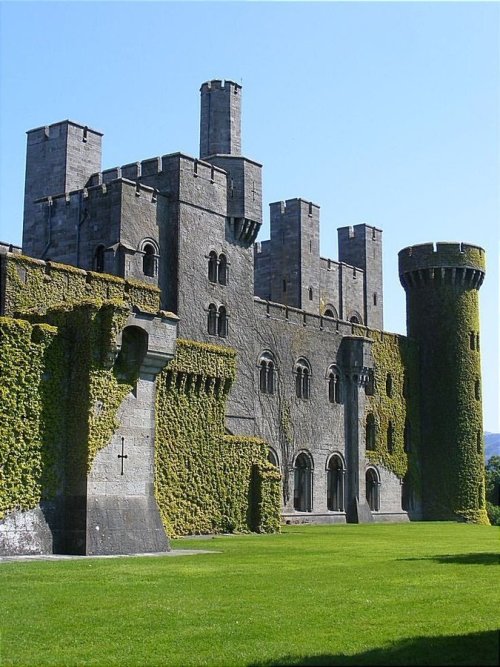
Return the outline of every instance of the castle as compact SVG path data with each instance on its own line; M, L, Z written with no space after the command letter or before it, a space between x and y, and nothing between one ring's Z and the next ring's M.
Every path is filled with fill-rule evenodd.
M262 165L241 155L241 85L216 79L201 85L200 158L174 153L101 171L101 133L68 120L28 131L22 253L13 246L0 248L1 313L5 331L4 364L19 343L23 365L39 358L37 434L30 441L41 462L47 445L43 392L46 358L33 347L52 338L66 341L62 370L48 375L66 402L64 417L52 403L51 442L58 442L57 453L41 471L27 461L15 484L31 483L35 491L25 502L17 492L4 493L0 552L20 553L56 550L81 553L155 552L169 547L164 528L175 533L243 529L272 530L280 523L389 521L458 519L485 522L478 290L484 278L485 252L479 247L458 243L423 244L399 252L399 275L407 296L408 337L383 331L382 231L365 223L338 229L339 261L319 256L319 205L300 198L270 204L270 240L256 241L262 222ZM27 354L12 329L23 331L32 350ZM210 432L213 451L195 449ZM75 387L86 396L83 408L75 398ZM218 480L209 492L204 484L213 474ZM189 443L174 468L181 441ZM221 501L223 485L234 490ZM20 417L11 405L11 424ZM49 471L52 484L39 481ZM9 391L22 391L13 379ZM11 488L4 469L3 488Z

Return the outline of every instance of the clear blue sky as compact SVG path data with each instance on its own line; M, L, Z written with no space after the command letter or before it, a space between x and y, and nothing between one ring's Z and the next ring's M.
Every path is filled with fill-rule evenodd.
M385 329L405 333L405 303L397 272L397 252L405 246L430 241L468 241L486 248L489 272L481 291L481 311L485 430L500 432L498 388L499 336L499 126L500 6L496 3L180 2L0 2L1 37L0 90L0 138L1 152L0 239L20 244L26 129L69 118L104 132L103 168L176 151L198 154L199 85L212 78L228 78L243 84L243 153L263 163L265 226L260 239L268 238L268 202L301 196L321 205L321 255L337 258L336 227L364 222L384 229Z

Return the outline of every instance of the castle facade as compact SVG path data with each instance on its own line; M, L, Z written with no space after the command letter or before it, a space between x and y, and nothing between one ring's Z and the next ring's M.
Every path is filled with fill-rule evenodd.
M262 221L262 164L241 155L241 86L234 82L214 80L201 85L200 155L196 158L177 152L101 171L101 133L68 120L28 131L22 254L46 262L74 266L90 275L104 274L159 289L161 312L174 314L178 338L236 350L236 378L227 394L224 423L227 436L255 437L266 442L268 460L281 474L281 516L287 522L405 521L409 518L485 520L478 312L478 291L484 277L484 250L461 243L428 244L405 248L399 255L401 282L407 293L408 337L383 331L382 230L363 224L338 229L339 260L319 256L320 206L300 197L270 204L270 240L257 240Z

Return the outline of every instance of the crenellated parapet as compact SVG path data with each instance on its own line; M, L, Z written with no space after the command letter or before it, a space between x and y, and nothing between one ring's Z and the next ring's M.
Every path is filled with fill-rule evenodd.
M485 271L485 251L482 247L464 243L439 242L434 245L433 243L422 244L405 248L399 252L399 274L401 283L405 289L424 287L432 283L445 284L452 284L469 289L479 289L484 279Z

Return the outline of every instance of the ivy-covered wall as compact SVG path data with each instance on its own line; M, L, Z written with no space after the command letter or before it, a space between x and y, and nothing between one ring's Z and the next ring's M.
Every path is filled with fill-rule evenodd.
M373 340L372 349L374 365L373 392L368 392L365 411L365 421L369 413L373 414L375 426L375 437L372 449L367 449L366 454L368 461L382 465L396 475L406 483L417 499L421 494L421 473L419 461L420 431L420 400L418 366L418 350L414 341L398 335L356 326L355 334L367 336ZM393 430L389 435L390 424Z
M4 517L6 512L16 509L25 510L33 508L42 500L52 498L60 488L62 482L61 449L64 440L65 414L61 392L64 369L64 350L55 328L46 324L33 325L28 322L0 316L0 518Z
M74 498L85 497L86 479L98 451L107 445L116 429L119 406L133 388L139 368L124 368L115 357L115 341L133 307L158 313L158 289L105 275L93 274L70 267L10 255L1 259L4 311L25 319L1 318L1 412L2 440L0 446L0 513L32 509L43 499L50 499L60 494ZM168 535L249 530L264 532L279 530L281 504L279 471L267 461L268 446L260 439L231 436L224 434L225 401L236 371L236 354L233 350L180 340L176 357L158 379L157 404L156 494ZM71 530L84 530L76 521Z
M2 277L2 294L0 300L3 304L3 314L8 315L22 314L35 310L44 312L49 308L63 304L77 304L83 301L102 300L115 300L122 301L130 307L135 306L144 311L156 313L160 306L160 291L157 287L129 279L125 280L112 275L86 271L67 265L39 260L17 254L0 255L0 269Z
M178 339L176 356L158 379L156 443L156 496L165 527L169 535L241 531L271 532L279 530L281 507L281 485L279 471L267 461L268 448L265 442L256 438L229 436L224 433L224 411L227 394L235 375L235 352L230 349Z

